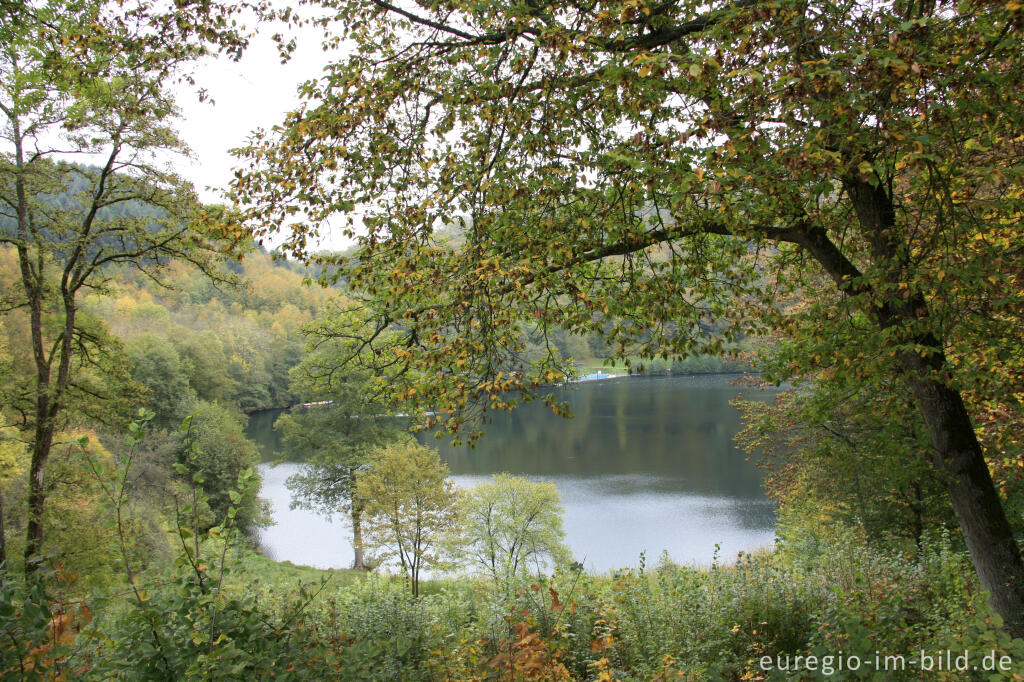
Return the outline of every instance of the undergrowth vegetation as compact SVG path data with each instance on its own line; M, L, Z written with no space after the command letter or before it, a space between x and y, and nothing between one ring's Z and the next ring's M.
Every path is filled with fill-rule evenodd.
M519 562L517 570L460 574L436 573L411 591L412 574L397 577L357 570L322 570L269 560L253 550L244 512L259 480L251 468L238 473L214 525L201 523L214 508L201 484L204 474L179 466L188 493L176 507L168 544L177 548L174 560L147 560L139 551L132 482L151 412L130 427L122 452L109 458L100 478L111 524L110 552L118 569L42 565L27 578L0 571L0 680L625 680L924 679L1020 679L1024 640L1011 640L990 608L957 537L944 530L928 531L902 551L877 545L865 529L838 525L823 537L798 524L782 524L776 547L703 566L681 565L664 556L652 567L642 555L636 568L595 575L567 557L555 558L551 571ZM946 650L1008 663L993 670L927 669L920 660ZM899 657L900 668L878 669L879 655ZM80 575L81 570L100 570L105 580ZM88 453L89 441L84 437L78 446ZM190 439L187 454L198 452Z
M964 671L924 671L908 662L922 651L969 651L978 658L991 652L1024 662L1024 642L1003 636L972 576L969 563L946 534L930 535L914 555L880 553L854 532L819 546L817 553L795 553L784 548L739 556L735 562L704 567L678 565L664 558L656 565L594 576L566 566L547 576L527 576L506 580L460 577L428 581L415 599L402 579L353 571L323 571L273 562L228 542L230 528L216 528L200 547L201 564L183 550L171 572L152 572L137 579L134 594L97 596L73 601L62 594L60 576L47 576L27 589L10 577L3 584L0 608L4 679L248 680L253 679L318 680L566 680L971 679ZM873 661L879 652L905 657L905 669L824 672L823 661ZM787 671L796 655L818 657L818 670ZM1003 671L1006 679L1020 679L1019 665Z

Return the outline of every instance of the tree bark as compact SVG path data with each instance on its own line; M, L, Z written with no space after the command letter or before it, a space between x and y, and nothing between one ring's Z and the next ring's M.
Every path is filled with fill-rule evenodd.
M354 556L353 569L362 571L366 569L364 550L361 527L361 521L362 505L353 502L351 510L351 518L353 529L353 544Z
M43 526L42 522L46 499L46 493L44 483L44 468L52 446L52 430L37 428L30 466L26 537L26 543L24 555L26 577L34 572L37 566L37 559L42 548L43 536ZM40 435L41 431L51 431L49 435Z
M42 550L43 536L43 518L46 500L44 477L45 467L51 452L56 428L57 417L70 380L70 370L74 329L77 312L73 293L65 293L63 302L65 317L59 348L58 374L52 387L50 373L52 357L37 360L37 397L35 429L29 475L28 518L26 533L25 562L26 576L34 572ZM37 321L33 314L32 325L33 344L42 347L42 323ZM41 308L41 286L35 289L40 293L39 308ZM37 302L33 301L34 314Z
M27 503L27 518L24 572L27 577L37 569L37 560L41 553L43 540L43 518L46 500L46 493L44 477L45 466L51 452L54 434L54 422L49 392L49 381L43 381L44 374L48 374L48 365L45 372L40 370L37 375L37 399L36 418L29 474L29 487ZM37 333L33 327L33 337Z
M29 476L29 483L24 573L28 577L37 567L35 559L41 550L43 535L42 518L46 498L43 478L45 465L51 451L54 431L55 405L59 403L51 394L51 357L47 357L43 337L43 310L45 291L45 259L40 250L36 255L35 262L27 245L29 238L29 201L25 178L26 171L20 124L16 117L12 117L12 128L14 133L16 174L15 183L19 240L23 240L17 247L20 273L30 313L31 340L36 373L36 396L34 434ZM65 322L75 323L73 312ZM65 362L63 357L61 369L66 371Z

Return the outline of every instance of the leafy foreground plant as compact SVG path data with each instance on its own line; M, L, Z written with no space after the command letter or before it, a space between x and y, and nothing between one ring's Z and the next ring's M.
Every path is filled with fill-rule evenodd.
M92 619L89 609L81 600L69 600L49 593L46 588L46 580L54 577L40 567L27 583L14 579L6 573L6 568L0 564L0 663L0 679L23 680L27 681L56 679L74 672L74 666L69 666L67 661L78 631Z
M180 548L169 581L151 592L142 587L127 554L123 551L125 572L134 598L128 610L107 630L96 632L95 647L83 656L90 675L123 679L228 679L275 674L277 661L295 658L292 649L304 650L290 635L298 631L301 614L311 595L300 589L296 603L286 605L270 619L251 594L229 595L225 589L229 552L240 536L237 520L245 502L258 486L258 477L251 467L237 474L236 488L227 492L230 503L223 517L200 538L199 509L210 505L202 486L202 475L185 463L196 459L196 439L191 437L191 417L182 423L186 453L175 466L177 473L188 477L190 503L177 509L176 535ZM130 470L153 412L141 411L139 420L131 425L126 441L126 452L119 459L119 484L107 492L115 512L122 549L129 543L123 518L130 491Z

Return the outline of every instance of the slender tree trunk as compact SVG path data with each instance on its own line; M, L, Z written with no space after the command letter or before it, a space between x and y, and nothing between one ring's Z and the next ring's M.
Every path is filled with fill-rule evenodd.
M27 520L24 571L27 576L34 572L37 566L36 559L41 552L43 540L43 517L46 500L46 493L44 477L45 466L52 448L53 434L52 422L48 417L49 411L48 391L44 388L40 388L37 403L35 431L33 440L29 474L29 487L27 503Z
M24 160L23 140L18 116L10 116L15 148L15 187L17 206L18 236L22 243L17 246L20 274L29 312L32 349L36 372L36 396L34 434L29 476L28 511L24 569L27 576L36 569L34 560L42 545L42 515L45 503L45 489L43 485L43 471L52 446L53 432L53 421L51 417L52 401L50 392L51 374L51 359L47 355L43 339L43 306L45 291L45 261L41 252L32 253L27 245L29 241L29 201L25 178L27 171Z
M19 246L18 250L22 281L30 313L30 331L36 374L34 428L28 486L26 542L24 568L26 576L34 572L36 565L35 559L41 550L43 535L42 520L45 504L44 469L52 447L54 428L53 397L51 393L51 365L52 357L48 357L43 337L43 304L45 283L44 278L45 264L40 253L34 262L28 247ZM19 204L27 200L22 197L23 189L19 187ZM27 221L27 208L23 219Z
M6 550L5 534L3 496L2 492L0 492L0 580L3 580L7 568L6 563L7 559Z
M912 485L913 498L910 507L913 518L912 520L913 528L912 532L916 550L920 553L924 529L923 513L924 506L921 483L915 480Z
M354 501L351 508L351 518L353 529L353 544L354 556L353 569L362 571L366 569L364 553L364 546L362 537L361 522L362 505Z
M29 474L28 519L26 534L25 561L26 576L34 571L43 544L43 518L46 500L44 477L45 466L51 453L61 401L66 391L70 376L70 365L76 312L73 298L65 300L65 320L59 347L59 363L55 385L50 384L50 359L37 362L37 397L35 430ZM34 318L32 324L33 343L42 344L41 321L38 329Z
M48 429L43 425L39 425L36 430L30 467L29 478L28 506L25 555L25 574L29 575L35 571L37 559L41 551L43 539L43 516L46 499L46 492L44 484L44 471L52 446L52 429Z
M70 369L76 311L73 293L64 297L65 319L59 346L59 361L56 379L52 384L50 375L52 356L47 358L37 355L37 399L35 421L35 429L29 475L28 512L25 554L25 572L27 576L35 571L43 542L43 518L46 501L46 492L44 480L45 467L51 452L56 429L57 418L70 378ZM34 346L42 347L42 329L41 318L37 327L35 302L33 302L32 336Z
M16 115L11 119L15 148L15 188L17 205L18 235L22 242L17 249L22 284L29 310L32 349L36 373L34 429L30 466L24 572L27 576L35 571L43 540L43 515L46 499L44 483L44 470L52 448L57 413L69 379L70 357L75 319L74 296L63 286L65 313L64 330L59 346L60 357L56 388L52 384L52 368L53 354L48 355L43 336L43 311L46 292L46 262L42 250L36 250L34 254L28 245L30 238L29 196L25 180L27 169L25 164L22 135L18 119Z

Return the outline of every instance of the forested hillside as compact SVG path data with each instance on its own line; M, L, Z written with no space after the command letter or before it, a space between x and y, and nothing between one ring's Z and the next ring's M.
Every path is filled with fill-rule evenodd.
M312 321L333 292L310 284L307 271L257 250L230 266L242 281L237 286L217 285L187 264L172 263L161 286L129 269L117 274L117 289L108 295L90 297L86 308L109 325L110 330L122 340L133 367L133 377L153 392L163 390L164 395L215 401L245 412L276 407L289 407L297 398L289 390L288 370L299 361L305 342L298 329ZM168 410L173 403L154 395L151 405ZM160 415L179 422L188 410Z

